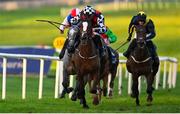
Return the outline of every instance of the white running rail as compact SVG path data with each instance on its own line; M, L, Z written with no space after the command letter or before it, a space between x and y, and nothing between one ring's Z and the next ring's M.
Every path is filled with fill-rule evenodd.
M61 82L62 84L63 76L63 62L58 60L60 59L58 57L41 55L37 55L21 54L16 54L0 53L0 58L3 58L3 64L2 83L2 99L4 100L6 97L6 88L7 64L7 58L13 58L22 59L23 61L22 81L22 99L25 99L26 97L26 77L27 63L27 59L32 59L39 60L40 62L39 82L39 88L38 99L42 99L43 91L43 80L44 62L45 60L56 61L55 88L54 98L58 98L58 94L62 91L63 88ZM178 65L177 67L178 60L176 58L170 57L160 57L161 64L155 80L155 88L158 89L160 80L160 73L162 64L162 62L164 66L163 69L163 89L167 88L166 87L167 81L168 83L168 87L171 88L175 88L176 84L177 69ZM121 60L120 59L117 73L118 79L118 85L119 95L123 94L122 93L122 84L123 74L122 69L123 71L123 66L126 62L126 60ZM128 78L128 94L132 93L131 92L131 89L132 77L130 73L129 74L125 68L125 77ZM73 76L71 76L70 85L73 86ZM167 64L169 64L169 73L167 70ZM168 80L166 80L167 76L167 71L168 73ZM141 85L139 85L139 90L141 89ZM140 77L139 82L141 79ZM122 56L122 54L119 55Z

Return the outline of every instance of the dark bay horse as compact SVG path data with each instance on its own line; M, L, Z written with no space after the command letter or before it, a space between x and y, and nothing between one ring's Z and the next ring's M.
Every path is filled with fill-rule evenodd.
M77 75L77 95L83 105L84 108L88 108L85 97L85 87L86 83L84 80L85 77L88 76L93 78L93 81L90 92L96 95L97 91L97 86L99 82L100 78L100 62L99 53L93 40L92 33L92 21L91 16L89 19L83 20L79 26L80 26L80 38L79 36L80 42L77 48L76 49L75 54L72 55L74 67Z
M143 75L146 77L147 83L147 95L148 93L147 101L150 105L153 99L152 94L154 89L152 86L154 79L155 76L158 71L159 64L155 66L153 65L153 61L154 62L146 45L146 30L145 26L141 25L137 25L133 27L136 31L136 44L137 44L135 48L131 53L128 59L126 64L127 68L127 69L131 74L132 72L132 78L133 82L132 87L132 93L131 97L136 98L136 104L137 106L140 104L139 101L138 80L139 76Z
M110 55L109 60L110 60L109 65L109 73L107 73L111 75L110 86L109 84L110 88L108 96L111 98L113 95L114 82L116 75L119 62L119 53L110 47L108 47L109 49L109 56L111 52L111 54L111 56ZM112 57L110 57L113 56L112 54L114 54L115 59L116 59L113 63L112 60L113 62ZM106 95L105 92L104 95Z

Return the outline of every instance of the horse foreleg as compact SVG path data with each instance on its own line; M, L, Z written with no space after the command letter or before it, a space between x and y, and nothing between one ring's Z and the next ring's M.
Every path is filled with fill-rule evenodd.
M109 97L112 97L113 96L113 92L114 82L116 75L116 73L117 69L111 73L111 77L110 86Z
M136 105L139 106L140 105L139 102L139 96L138 83L138 77L140 77L136 75L132 75L133 84L132 85L132 92L131 97L136 98Z
M95 94L97 93L97 87L99 82L100 84L100 76L98 72L93 72L95 73L91 73L90 76L93 77L93 82L92 87L90 91L90 93Z
M71 98L72 101L76 101L78 96L77 94L78 94L79 87L78 89L79 85L79 81L77 79L76 81L76 85Z
M89 108L86 102L85 95L85 85L83 77L78 77L79 84L78 85L78 96L80 100L80 101L83 105L83 108Z
M98 72L99 71L92 73L91 72L90 77L93 77L93 81L91 91L90 89L90 93L94 94L93 95L93 103L94 105L98 105L99 103L99 99L97 93L98 95L98 89L97 91L98 87L97 89L98 85L99 83L100 85L100 77L98 76L100 76Z
M107 96L107 87L108 79L108 75L106 75L105 77L104 75L103 82L103 96Z
M60 98L65 98L65 94L68 92L69 82L69 76L66 70L63 70L63 80L62 84L63 86L63 90L61 94L60 93Z
M148 95L147 99L148 105L151 105L151 103L153 100L152 94L154 89L152 85L153 85L154 79L155 76L154 76L151 74L146 77L147 81L147 90L146 91Z

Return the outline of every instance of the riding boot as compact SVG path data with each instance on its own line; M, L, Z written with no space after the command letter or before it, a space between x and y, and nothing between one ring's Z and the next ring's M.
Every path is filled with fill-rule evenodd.
M64 56L68 43L68 39L66 39L62 49L59 55L59 59L62 59Z
M116 57L116 55L112 52L111 52L112 64L115 64L117 60Z
M158 70L159 63L159 59L158 55L156 51L156 47L153 43L152 41L148 41L147 44L147 46L150 52L153 62L153 67L157 68L155 69Z
M108 47L109 56L111 57L111 63L114 64L117 62L116 54L115 54L114 50L110 47Z
M105 55L105 51L104 47L99 47L99 51L100 57L101 58Z
M133 39L128 48L123 54L125 57L129 58L129 56L132 51L136 46L136 39Z
M75 49L74 44L74 40L69 40L68 48L67 46L69 56L70 56L74 53Z

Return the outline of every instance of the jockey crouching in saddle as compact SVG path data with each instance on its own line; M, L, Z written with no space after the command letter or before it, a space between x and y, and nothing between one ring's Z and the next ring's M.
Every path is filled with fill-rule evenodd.
M63 34L65 29L65 28L70 27L72 27L78 24L79 22L78 16L80 12L80 9L76 8L75 8L73 9L72 9L68 15L64 20L60 26L59 29L60 27L60 33ZM74 40L69 38L68 36L61 51L59 55L59 57L61 60L64 56L66 50L66 48L69 54L73 52L74 50L73 51L74 47ZM60 98L64 98L66 93L70 93L73 89L74 88L69 88L69 83L70 81L69 76L67 76L63 75L63 80L62 84L64 88L60 96ZM69 37L69 32L68 35Z
M79 23L79 17L80 9L76 8L75 8L73 9L72 9L68 15L64 20L62 23L62 26L61 24L59 28L60 28L61 35L62 33L63 35L65 28L75 26ZM74 43L73 39L69 39L69 38L68 36L65 42L63 47L59 56L60 59L62 59L65 53L66 49L68 49L68 53L72 53L74 50Z
M104 17L101 13L90 6L87 6L81 11L77 8L71 10L70 14L65 18L62 24L63 25L60 25L61 34L63 34L65 29L65 28L69 27L73 27L70 29L74 29L75 33L74 31L73 36L77 36L79 32L78 25L81 19L82 21L85 15L86 16L94 15L93 18L93 29L94 27L93 31L100 34L105 41L105 42L109 42L107 44L115 42L117 38L112 32L111 30L104 25ZM70 39L71 38L67 37L67 38L61 51L59 55L59 58L62 59L65 53L66 49L68 50L68 54L70 55L74 53L75 49L78 46L76 45L75 47L76 40L78 39L74 38ZM60 97L60 98L64 98L66 93L68 93L72 91L72 88L68 88L69 86L69 77L63 77L63 83L64 89L61 94ZM98 45L97 42L102 42L101 41L101 37L97 38L98 41L95 40L95 44L96 44L98 49L99 49L101 59L104 54L103 48L105 48L101 45L102 46L98 46ZM112 63L115 63L115 55L111 50ZM70 33L68 33L68 36L70 35L73 35Z
M136 25L142 25L146 27L146 32L147 30L146 37L146 44L151 54L151 56L153 60L154 61L153 66L155 66L159 64L159 60L158 56L156 52L156 47L153 43L151 39L153 39L156 35L155 31L155 27L152 20L151 19L147 19L147 15L142 11L140 11L136 16L132 16L134 17L132 18L130 23L129 26L128 32L129 36L127 40L130 41L133 33L133 26ZM133 51L137 44L136 43L136 38L134 38L130 44L126 52L123 53L124 56L128 58L129 58L131 52Z
M74 32L74 36L78 36L77 35L79 31L78 31L76 26L80 21L93 15L93 32L100 34L101 37L95 39L95 45L96 43L98 50L99 48L100 56L101 59L103 55L104 57L104 47L101 41L101 38L103 38L105 43L108 44L110 44L106 42L114 43L115 42L117 38L112 32L109 28L104 25L104 17L101 12L98 11L93 8L94 7L89 6L85 6L83 10L81 12L80 10L76 8L72 10L71 11L71 12L64 20L61 26L60 27L61 33L64 33L64 29L69 26L74 26L75 31L77 31L75 34ZM59 57L61 59L63 58L66 48L68 49L68 52L71 56L72 52L73 54L76 46L74 45L77 44L76 38L72 39L70 39L68 38L65 42L60 54ZM110 48L112 59L112 63L115 63L115 56ZM67 26L64 26L65 25Z
M106 26L107 31L103 34L101 34L101 36L105 43L107 45L110 52L110 55L112 56L110 56L112 60L112 62L111 60L112 64L115 64L117 60L116 59L116 55L115 57L114 50L110 47L109 46L110 44L116 42L117 40L117 36Z
M92 20L93 22L93 34L96 35L100 35L98 36L97 36L93 39L96 45L96 46L99 50L100 57L102 60L102 58L105 54L105 52L104 51L108 44L109 45L110 43L114 43L117 39L117 38L112 32L109 28L104 25L104 17L101 12L100 12L96 10L91 6L85 6L83 10L81 11L80 15L80 19L83 20L84 20L89 17L93 16ZM112 48L108 48L111 53L112 63L115 63L116 61L115 54L113 52ZM103 42L102 43L102 38L105 41Z

